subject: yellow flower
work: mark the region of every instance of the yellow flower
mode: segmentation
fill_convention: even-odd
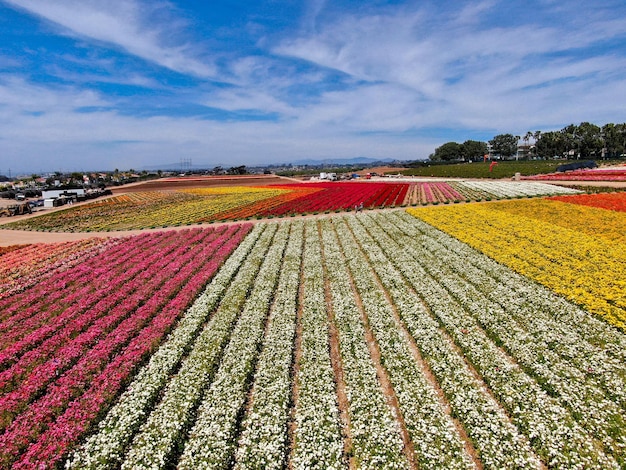
[[[626,329],[626,251],[623,247],[626,240],[626,218],[620,213],[591,207],[575,206],[557,201],[542,200],[506,201],[483,204],[469,204],[461,206],[444,206],[409,209],[409,213],[446,232],[518,272],[546,286],[590,311],[602,316],[613,325]]]

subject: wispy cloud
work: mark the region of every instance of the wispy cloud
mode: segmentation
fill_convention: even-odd
[[[504,7],[494,2],[483,2],[466,6],[458,11],[449,10],[433,11],[432,7],[414,10],[407,7],[392,8],[372,14],[346,14],[317,26],[317,31],[305,30],[299,37],[287,39],[273,49],[275,53],[304,60],[345,73],[354,79],[406,88],[406,97],[421,96],[421,111],[436,123],[438,115],[449,124],[475,122],[478,115],[489,113],[481,122],[503,123],[500,119],[511,112],[511,103],[528,102],[529,97],[540,97],[547,91],[537,92],[532,88],[544,88],[554,95],[563,110],[571,109],[569,93],[587,86],[590,81],[624,68],[626,62],[623,55],[604,54],[586,60],[579,52],[600,43],[624,36],[626,25],[624,18],[610,20],[594,12],[582,31],[570,29],[572,13],[561,16],[561,24],[544,24],[531,9],[526,17],[505,23],[492,21],[496,9]],[[563,86],[562,80],[579,82],[578,86]],[[412,123],[410,119],[404,123],[408,128]]]
[[[161,1],[155,2],[140,2],[133,0],[60,0],[51,2],[46,0],[6,0],[6,2],[36,15],[60,27],[64,33],[112,44],[138,57],[178,72],[189,73],[203,77],[215,76],[215,68],[199,57],[199,53],[190,42],[182,42],[178,37],[185,27],[185,22],[175,13],[173,4]]]
[[[489,139],[498,133],[524,134],[527,130],[551,130],[582,121],[624,122],[622,98],[626,93],[626,6],[616,0],[603,0],[592,5],[577,1],[504,2],[499,0],[440,2],[331,2],[312,0],[295,10],[300,16],[276,18],[273,3],[262,0],[245,8],[223,3],[208,5],[176,1],[113,0],[109,2],[68,0],[0,0],[32,18],[43,19],[47,26],[27,43],[0,45],[0,137],[5,155],[15,161],[45,162],[56,157],[88,168],[91,160],[119,167],[176,162],[183,154],[198,163],[255,164],[311,158],[367,156],[407,159],[424,158],[448,140]]]

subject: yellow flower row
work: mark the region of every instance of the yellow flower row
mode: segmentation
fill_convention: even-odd
[[[555,200],[541,199],[521,200],[507,202],[503,204],[492,204],[493,209],[505,211],[513,216],[529,217],[537,220],[541,223],[547,221],[562,227],[582,232],[588,235],[601,237],[612,242],[626,244],[626,214],[597,207],[578,205]]]
[[[282,194],[285,190],[250,188],[243,189],[230,187],[230,191],[223,191],[218,188],[206,190],[194,190],[184,191],[196,196],[200,196],[180,204],[175,203],[168,205],[156,207],[151,210],[144,210],[133,219],[132,225],[136,227],[143,227],[153,225],[169,225],[204,222],[215,220],[220,213]]]
[[[615,326],[626,329],[626,252],[623,248],[623,237],[626,232],[626,217],[617,217],[610,211],[592,208],[576,208],[558,201],[538,200],[534,201],[509,201],[458,206],[429,207],[407,210],[413,215],[442,230],[522,274],[535,280],[592,312],[600,315]]]
[[[249,194],[266,195],[278,191],[279,194],[289,190],[266,187],[240,186],[226,186],[222,187],[202,188],[196,188],[180,190],[180,192],[191,194],[198,196],[223,195],[238,194]]]
[[[16,222],[12,227],[20,229],[40,229],[70,231],[90,230],[94,231],[136,229],[158,226],[191,224],[220,219],[220,214],[261,201],[273,198],[291,190],[281,188],[259,187],[222,187],[184,190],[156,191],[129,193],[47,214],[34,218]]]

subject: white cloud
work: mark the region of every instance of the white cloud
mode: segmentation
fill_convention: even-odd
[[[111,43],[145,59],[188,74],[214,78],[228,86],[198,80],[189,88],[170,87],[155,74],[147,79],[129,65],[121,71],[100,56],[89,55],[76,69],[89,69],[89,59],[95,64],[93,76],[50,65],[46,70],[72,86],[37,85],[23,76],[0,76],[0,122],[3,156],[20,163],[27,154],[32,161],[59,158],[66,162],[106,162],[105,166],[124,168],[177,162],[182,155],[193,159],[194,164],[262,164],[296,159],[365,156],[407,159],[424,158],[446,140],[464,141],[482,132],[487,139],[500,132],[522,134],[529,130],[550,130],[587,120],[598,124],[623,121],[622,96],[626,96],[625,57],[616,47],[605,53],[597,44],[619,42],[626,25],[618,15],[608,21],[600,14],[589,14],[584,28],[573,28],[578,20],[564,9],[559,16],[561,22],[543,22],[537,9],[508,24],[484,20],[502,6],[489,0],[456,10],[436,11],[441,5],[420,9],[406,6],[372,10],[363,7],[355,13],[337,11],[331,2],[313,1],[299,22],[302,31],[271,46],[277,35],[263,37],[255,54],[222,60],[219,75],[200,60],[201,54],[166,33],[181,30],[169,3],[139,4],[138,0],[84,1],[10,0],[14,3],[61,26],[76,36]],[[270,120],[211,120],[167,114],[168,105],[184,113],[188,103],[225,110],[225,115],[277,116]],[[166,98],[167,103],[150,102],[150,94],[119,98],[102,91],[89,91],[92,82],[141,85]],[[132,116],[124,104],[138,110],[144,102],[151,106],[145,116]],[[448,137],[424,137],[430,129],[451,130]],[[171,24],[152,20],[157,13],[173,18]]]
[[[134,55],[172,70],[208,78],[216,74],[214,67],[199,59],[193,47],[188,43],[177,44],[172,42],[172,38],[185,26],[174,14],[168,11],[173,7],[163,2],[145,2],[141,3],[137,0],[57,0],[53,1],[41,0],[6,0],[8,3],[30,12],[64,28],[67,33],[77,36],[112,44]],[[166,20],[154,21],[154,17],[165,14]]]
[[[542,25],[537,11],[529,11],[528,18],[513,22],[508,27],[480,19],[498,6],[495,2],[488,1],[466,6],[457,12],[402,7],[376,13],[347,14],[317,25],[317,30],[304,30],[298,37],[286,39],[274,48],[275,53],[304,60],[348,74],[356,80],[363,80],[379,86],[374,94],[369,86],[351,90],[347,95],[359,94],[365,103],[385,96],[380,90],[395,89],[398,101],[405,101],[408,105],[400,106],[390,103],[389,108],[375,113],[393,122],[403,123],[406,129],[416,122],[425,124],[455,126],[478,125],[483,129],[523,124],[522,117],[528,121],[538,121],[536,114],[518,111],[530,108],[530,103],[541,109],[541,98],[560,108],[548,114],[567,121],[581,114],[577,102],[570,102],[574,92],[588,97],[591,85],[603,76],[615,75],[626,66],[625,57],[601,56],[584,58],[577,50],[623,35],[626,25],[623,19],[590,18],[583,29],[572,29],[572,19],[562,14],[560,23]],[[366,122],[366,115],[357,112],[376,108],[364,106],[355,109],[345,108],[347,116],[354,111],[355,120]]]

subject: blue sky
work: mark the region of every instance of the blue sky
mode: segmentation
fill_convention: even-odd
[[[557,130],[568,124],[588,121],[598,124],[626,122],[626,4],[623,0],[575,1],[480,1],[276,0],[203,2],[188,0],[0,0],[0,174],[156,167],[191,159],[192,165],[258,165],[312,158],[321,160],[362,156],[374,158],[424,159],[445,141],[488,140],[497,134]]]

